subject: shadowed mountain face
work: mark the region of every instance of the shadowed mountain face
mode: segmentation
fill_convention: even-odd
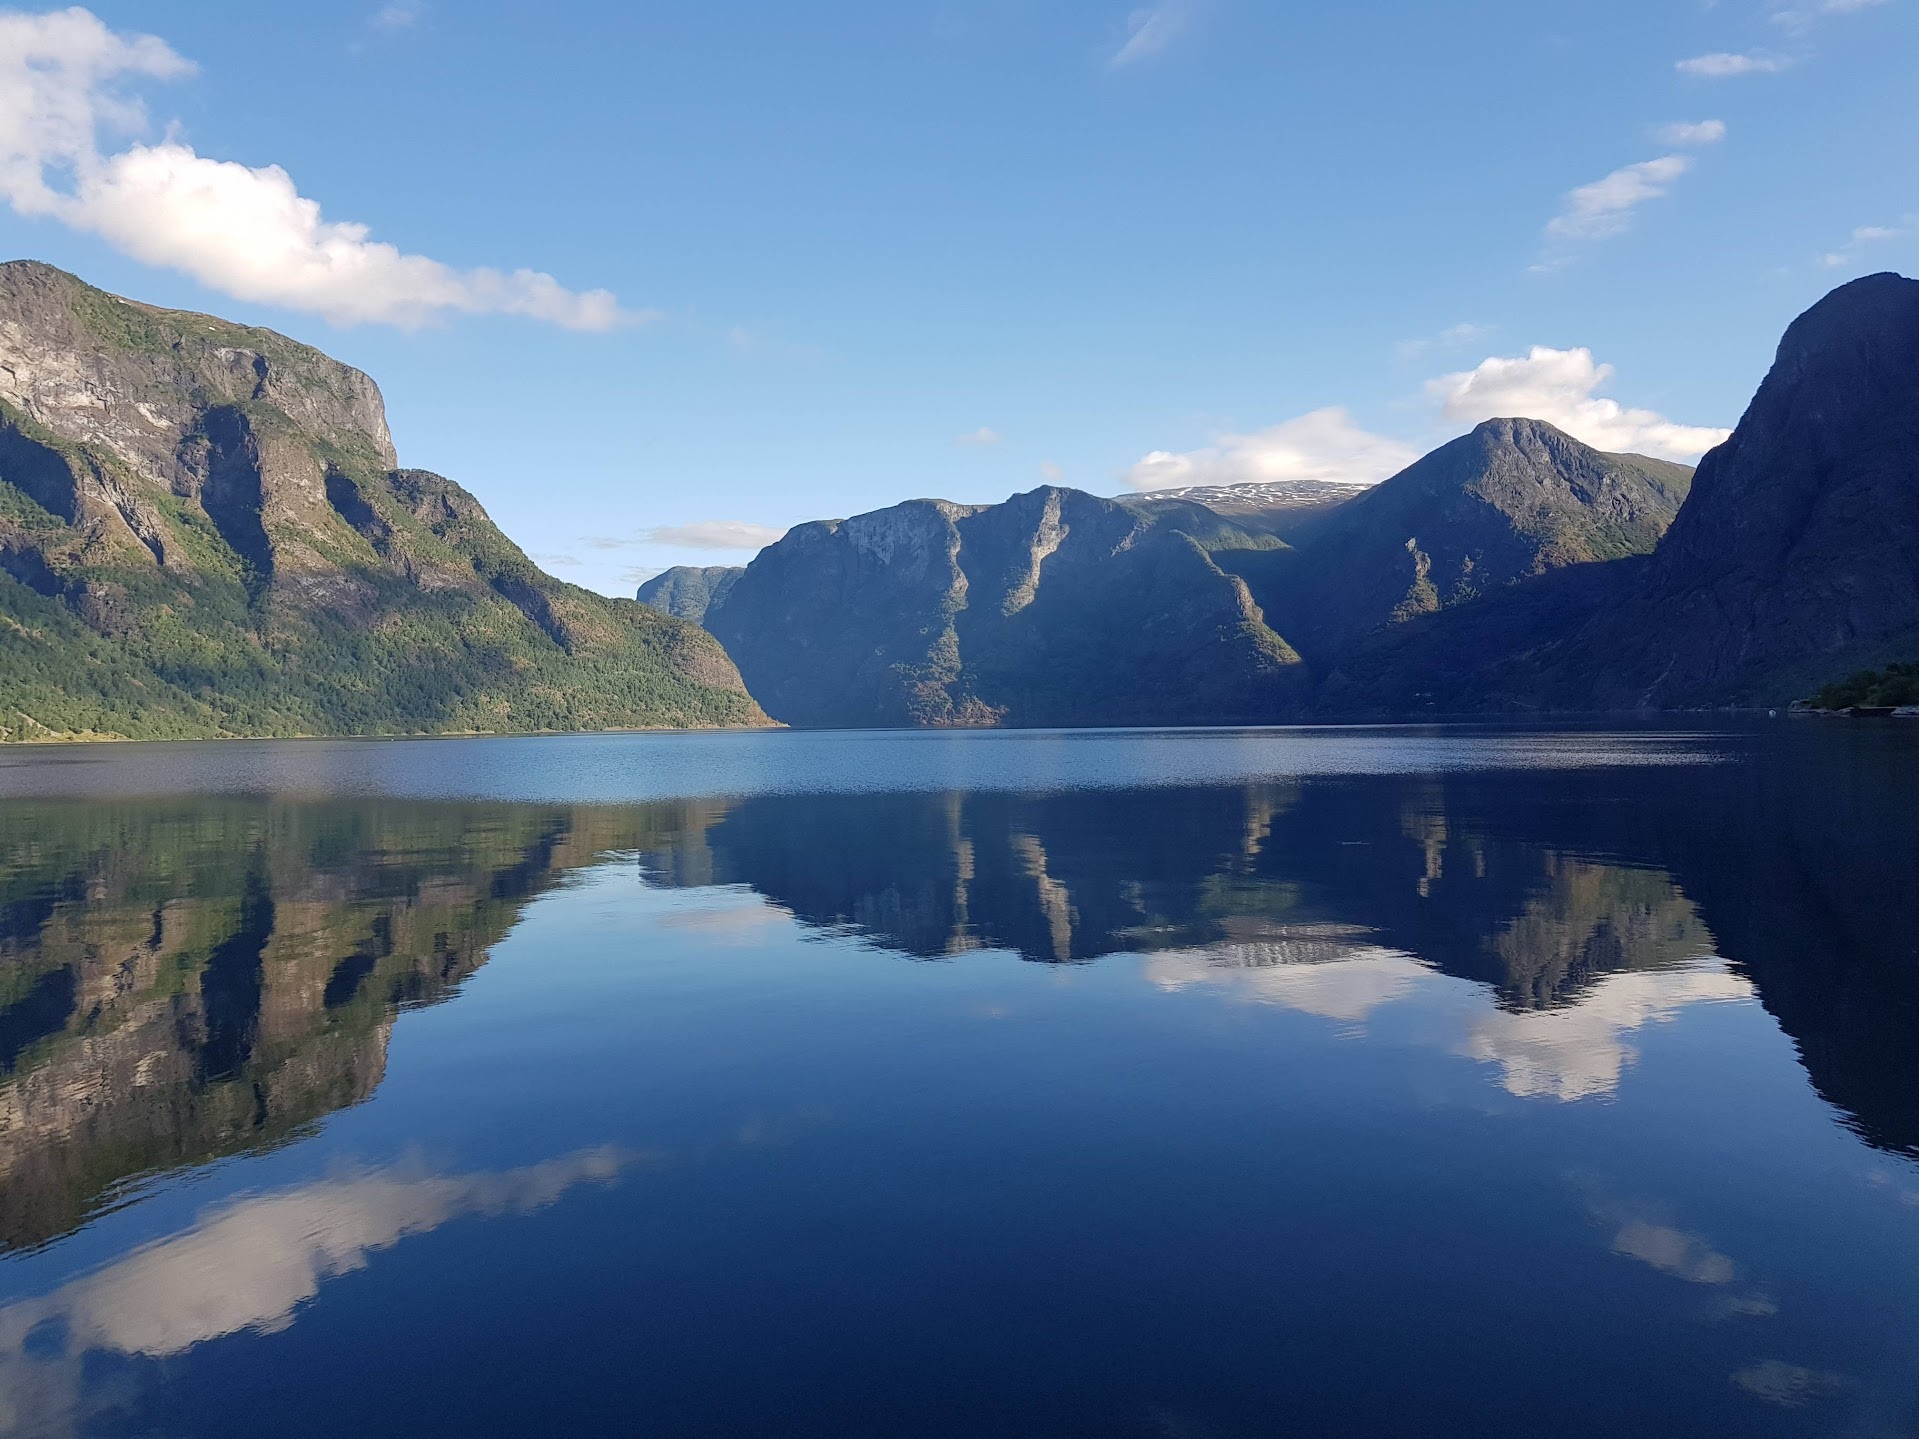
[[[1841,286],[1792,324],[1772,368],[1730,439],[1703,459],[1689,497],[1652,556],[1546,578],[1368,639],[1343,657],[1328,698],[1354,711],[1620,709],[1718,703],[1783,705],[1857,669],[1919,654],[1919,282],[1884,273]]]
[[[848,520],[801,525],[761,553],[704,621],[738,664],[751,692],[776,720],[804,726],[1147,724],[1222,723],[1261,719],[1298,708],[1304,676],[1291,649],[1265,625],[1243,582],[1216,562],[1219,551],[1274,546],[1277,541],[1238,530],[1202,507],[1169,504],[1147,511],[1051,486],[988,507],[919,500]]]
[[[1882,273],[1840,287],[1792,324],[1782,341],[1776,361],[1730,439],[1701,462],[1697,486],[1628,605],[1597,617],[1571,647],[1566,664],[1577,674],[1590,674],[1597,699],[1609,704],[1662,705],[1712,698],[1784,701],[1870,662],[1919,654],[1919,281]]]
[[[131,736],[532,730],[764,722],[723,653],[702,631],[629,601],[610,600],[547,577],[495,527],[475,499],[449,479],[397,467],[378,389],[365,375],[272,332],[124,301],[41,263],[0,264],[0,740],[79,735]]]

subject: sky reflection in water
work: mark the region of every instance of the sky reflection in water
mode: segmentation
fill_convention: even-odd
[[[305,745],[129,749],[62,770],[9,769],[0,857],[0,1433],[521,1432],[1048,1434],[1910,1434],[1919,1410],[1919,957],[1915,956],[1919,735],[1797,726],[1720,733],[1540,734],[1286,736],[726,736],[704,751],[678,736],[595,740],[592,767],[674,792],[622,803],[575,803],[577,777],[538,744],[334,746],[319,794]],[[817,790],[741,784],[794,743]],[[425,797],[513,766],[512,801]],[[1091,754],[1137,783],[1077,784]],[[96,797],[132,765],[149,799]],[[967,787],[871,781],[961,774]]]

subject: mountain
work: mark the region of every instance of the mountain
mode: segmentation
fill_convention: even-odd
[[[724,600],[744,571],[744,567],[712,566],[708,567],[674,566],[647,580],[638,587],[636,598],[638,602],[695,624],[703,624],[708,610]]]
[[[677,569],[650,581],[642,596],[672,612],[697,614],[735,660],[755,698],[779,721],[808,726],[947,724],[1069,725],[1279,722],[1315,712],[1314,680],[1367,634],[1552,570],[1650,550],[1680,504],[1691,474],[1683,465],[1597,452],[1538,420],[1499,420],[1486,423],[1381,484],[1330,504],[1296,506],[1284,542],[1266,524],[1165,493],[1113,501],[1050,486],[990,507],[924,500],[849,519],[798,527],[740,571]]]
[[[1702,459],[1689,496],[1653,554],[1530,583],[1368,640],[1343,656],[1321,702],[1341,712],[1638,709],[1713,704],[1782,705],[1865,666],[1919,656],[1919,282],[1883,273],[1851,282],[1828,295],[1787,328],[1773,366],[1729,439]]]
[[[1871,662],[1919,657],[1919,282],[1886,272],[1851,282],[1831,293],[1787,328],[1773,366],[1729,440],[1703,459],[1693,493],[1627,604],[1599,613],[1569,647],[1564,663],[1575,675],[1590,675],[1595,700],[1609,706],[1655,707],[1711,701],[1784,702]]]
[[[1253,721],[1298,710],[1307,678],[1296,654],[1264,623],[1243,582],[1215,562],[1222,552],[1276,548],[1278,540],[1238,529],[1204,507],[1170,502],[1143,509],[1067,489],[1044,487],[989,507],[922,499],[846,520],[803,524],[761,552],[705,618],[768,713],[782,722],[808,726],[1166,724]]]
[[[1367,492],[1364,484],[1312,479],[1246,481],[1224,485],[1193,486],[1153,491],[1127,502],[1146,507],[1167,501],[1201,505],[1246,527],[1285,537],[1310,520]]]
[[[1269,620],[1316,666],[1329,666],[1367,633],[1558,569],[1650,552],[1679,510],[1692,481],[1689,467],[1639,456],[1601,453],[1540,420],[1495,418],[1443,446],[1293,535],[1294,550],[1275,558],[1258,556],[1262,569],[1246,575]]]
[[[274,332],[125,301],[42,263],[0,264],[0,740],[111,736],[488,731],[764,723],[729,660],[703,631],[630,601],[608,599],[548,577],[496,528],[473,497],[447,478],[397,466],[379,390],[367,376]]]

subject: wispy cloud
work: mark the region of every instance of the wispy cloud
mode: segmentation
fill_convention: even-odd
[[[1408,361],[1417,359],[1431,351],[1455,349],[1487,339],[1494,333],[1495,327],[1469,322],[1461,322],[1440,330],[1437,334],[1398,341],[1394,351],[1401,360]]]
[[[1726,78],[1759,73],[1776,73],[1789,67],[1791,60],[1780,56],[1757,52],[1748,53],[1714,52],[1678,61],[1674,67],[1679,73],[1697,78]]]
[[[988,427],[983,426],[976,430],[957,437],[951,442],[953,445],[965,447],[986,447],[998,444],[1001,439],[999,433]]]
[[[1729,437],[1728,429],[1679,424],[1650,409],[1628,408],[1597,393],[1613,379],[1614,367],[1596,362],[1589,348],[1559,350],[1535,345],[1524,357],[1490,357],[1471,370],[1445,375],[1428,382],[1426,390],[1448,420],[1469,425],[1493,418],[1525,417],[1546,421],[1600,450],[1638,453],[1674,460],[1692,460]]]
[[[1858,13],[1885,4],[1888,0],[1819,0],[1819,3],[1789,3],[1776,5],[1770,17],[1773,23],[1793,35],[1802,35],[1813,28],[1821,19]]]
[[[1568,192],[1561,211],[1545,226],[1548,239],[1559,241],[1590,241],[1614,237],[1626,231],[1637,208],[1668,193],[1674,183],[1692,167],[1692,158],[1681,155],[1668,155],[1622,167],[1597,180]]]
[[[1056,484],[1065,477],[1064,467],[1054,461],[1041,461],[1038,470],[1041,479],[1050,484]]]
[[[1859,252],[1862,248],[1901,238],[1913,233],[1915,227],[1919,227],[1919,216],[1908,216],[1900,226],[1868,225],[1855,228],[1844,246],[1819,257],[1819,263],[1825,268],[1843,268],[1859,263]]]
[[[425,0],[392,0],[380,8],[372,17],[369,23],[374,29],[391,31],[410,29],[419,25],[428,10]]]
[[[749,522],[729,520],[707,520],[672,526],[659,526],[643,532],[643,540],[652,544],[691,549],[756,551],[779,540],[786,533],[782,529]]]
[[[1220,434],[1206,447],[1184,452],[1155,451],[1146,455],[1123,474],[1128,485],[1141,491],[1250,482],[1303,479],[1368,485],[1395,473],[1418,457],[1412,446],[1364,430],[1344,407],[1327,407],[1256,432]]]
[[[146,126],[144,106],[123,88],[133,81],[180,79],[195,68],[157,36],[116,33],[85,9],[76,7],[42,15],[0,12],[0,199],[21,215],[50,218],[101,238],[135,260],[184,272],[209,288],[237,299],[306,311],[343,325],[371,322],[413,327],[455,314],[514,314],[577,330],[607,330],[650,317],[626,311],[607,290],[577,292],[534,270],[459,269],[372,239],[367,225],[324,218],[318,202],[301,194],[286,170],[205,158],[176,139],[103,153],[101,133],[135,134]]]
[[[1694,122],[1676,122],[1657,127],[1653,133],[1660,144],[1677,148],[1694,148],[1718,143],[1726,137],[1727,129],[1725,123],[1717,118]]]
[[[1134,10],[1127,19],[1125,40],[1108,60],[1109,68],[1120,69],[1160,54],[1186,29],[1189,17],[1188,5],[1182,0],[1161,0],[1161,3]]]

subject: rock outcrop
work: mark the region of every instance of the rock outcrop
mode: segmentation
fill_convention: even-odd
[[[0,712],[0,738],[517,730],[763,722],[726,657],[703,632],[630,601],[609,600],[546,576],[494,526],[476,500],[449,479],[397,467],[379,391],[366,375],[273,332],[121,300],[41,263],[0,264]]]

